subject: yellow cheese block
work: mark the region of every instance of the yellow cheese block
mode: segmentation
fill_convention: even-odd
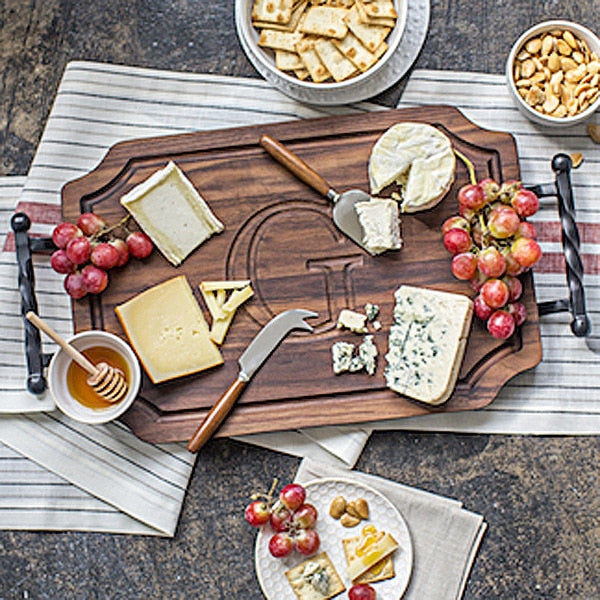
[[[222,364],[223,359],[219,350],[210,338],[209,329],[197,301],[185,276],[181,275],[154,286],[115,308],[116,313],[131,344],[152,382],[157,383],[198,372]]]

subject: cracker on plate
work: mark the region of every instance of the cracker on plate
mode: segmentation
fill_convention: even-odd
[[[393,578],[395,573],[392,555],[388,556],[376,563],[361,575],[354,580],[352,584],[367,583],[369,584]],[[353,538],[346,538],[342,540],[345,555],[347,562],[350,562],[350,555],[354,553],[355,548],[360,540],[360,535]]]
[[[345,591],[345,587],[333,564],[325,551],[315,556],[309,558],[293,568],[285,572],[286,577],[299,600],[328,600]]]

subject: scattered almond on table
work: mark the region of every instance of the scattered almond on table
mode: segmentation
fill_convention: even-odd
[[[315,83],[344,81],[367,71],[384,55],[388,48],[386,40],[396,23],[397,14],[392,0],[254,0],[252,15],[253,26],[260,31],[258,45],[274,52],[276,68],[301,80],[310,80]]]
[[[600,61],[596,53],[591,51],[585,41],[566,29],[555,29],[528,40],[517,54],[513,70],[513,76],[518,92],[528,105],[543,114],[558,118],[570,117],[584,111],[600,97]]]

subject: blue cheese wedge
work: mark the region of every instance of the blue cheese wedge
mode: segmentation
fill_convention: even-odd
[[[403,246],[400,234],[400,222],[398,212],[398,205],[396,201],[388,198],[373,198],[368,201],[355,203],[355,208],[363,233],[362,243],[365,249],[374,256],[390,250],[398,250]]]
[[[176,267],[201,244],[214,234],[223,231],[224,225],[218,220],[197,190],[175,163],[169,162],[166,167],[156,172],[143,182],[135,187],[121,198],[120,202],[136,221],[142,229],[153,241],[164,257]]]
[[[355,347],[354,344],[346,342],[336,342],[331,349],[332,354],[333,370],[336,375],[341,373],[350,371],[354,354]]]
[[[472,300],[463,295],[410,286],[401,286],[395,293],[394,323],[390,329],[388,351],[385,357],[387,364],[384,372],[388,387],[398,393],[431,405],[439,405],[446,401],[453,391],[465,351],[473,310]]]

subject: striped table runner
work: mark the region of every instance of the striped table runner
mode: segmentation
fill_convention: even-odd
[[[46,412],[54,407],[48,394],[40,399],[27,393],[24,386],[26,374],[13,236],[0,240],[0,283],[3,325],[0,334],[0,420],[0,486],[0,516],[0,529],[68,529],[173,535],[195,459],[182,444],[149,445],[139,440],[119,423],[92,427],[77,424],[57,412]],[[28,178],[0,178],[1,232],[9,231],[8,222],[14,208],[26,211],[33,222],[31,234],[49,235],[60,218],[60,191],[63,184],[94,169],[109,147],[120,140],[372,110],[378,107],[368,104],[318,109],[293,101],[260,80],[159,71],[85,62],[68,64]],[[368,428],[344,426],[310,429],[240,437],[244,441],[296,455],[353,466],[370,434]],[[62,289],[62,278],[50,269],[47,257],[34,257],[37,296],[41,316],[65,338],[72,334],[69,299]],[[54,352],[56,346],[44,337],[44,352]]]
[[[593,322],[600,311],[600,146],[589,138],[584,124],[564,129],[550,128],[533,124],[518,111],[508,93],[504,76],[484,74],[417,70],[412,74],[398,107],[421,105],[450,104],[456,106],[472,121],[483,128],[507,131],[513,134],[517,144],[522,179],[527,185],[551,182],[555,179],[549,162],[556,153],[582,153],[585,162],[572,173],[578,227],[581,233],[587,306]],[[543,360],[537,367],[516,377],[507,384],[492,404],[480,411],[449,414],[439,414],[372,424],[373,428],[472,432],[478,433],[551,434],[600,434],[600,356],[589,349],[583,339],[575,337],[570,330],[568,312],[541,317]],[[534,282],[538,302],[568,297],[560,237],[560,223],[555,198],[542,199],[542,207],[531,220],[536,226],[544,255],[535,269]]]

